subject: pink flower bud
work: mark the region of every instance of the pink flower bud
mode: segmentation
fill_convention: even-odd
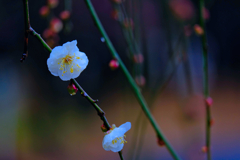
[[[58,0],[48,0],[48,5],[50,8],[54,8],[57,7],[57,6],[59,2]]]
[[[107,132],[108,131],[105,125],[103,123],[101,126],[101,129],[103,132]]]
[[[202,148],[202,152],[205,153],[208,151],[208,147],[207,146],[203,146]]]
[[[194,30],[197,35],[203,35],[204,31],[202,27],[201,27],[197,24],[194,25]]]
[[[145,77],[141,75],[136,77],[135,76],[135,80],[138,86],[143,87],[146,83]]]
[[[45,29],[43,33],[43,37],[46,39],[52,37],[53,37],[57,34],[56,33],[52,31],[53,30],[46,28],[48,29]]]
[[[39,14],[43,17],[44,17],[48,16],[50,11],[48,6],[42,6],[39,11]]]
[[[211,97],[207,97],[209,98],[205,98],[207,99],[205,100],[208,107],[211,107],[213,103],[213,101]]]
[[[161,147],[165,146],[165,143],[162,138],[158,138],[158,142],[157,140],[159,146],[161,146]]]
[[[118,20],[119,16],[119,11],[115,9],[115,11],[114,9],[111,13],[111,17],[116,20]]]
[[[62,21],[61,20],[57,18],[53,18],[50,22],[50,26],[51,30],[57,33],[61,31],[63,27]]]
[[[133,20],[129,18],[126,18],[125,20],[124,18],[123,25],[125,28],[133,28],[133,24],[134,26],[133,21]]]
[[[142,54],[135,54],[133,57],[133,61],[136,63],[142,63],[144,60],[144,58]]]
[[[214,118],[213,120],[212,118],[209,123],[210,123],[210,126],[213,126],[215,122]]]
[[[109,64],[109,67],[113,70],[117,69],[119,66],[119,64],[117,60],[116,59],[112,59]]]
[[[173,12],[176,16],[177,17],[180,19],[184,20],[188,20],[192,18],[194,14],[194,12],[195,12],[193,3],[189,0],[171,0],[169,6],[170,4],[170,7]]]
[[[113,2],[119,4],[123,2],[123,0],[112,0]]]
[[[66,11],[62,11],[60,14],[60,18],[63,20],[65,20],[69,19],[71,13],[69,12],[71,11],[64,10]]]
[[[78,90],[78,89],[71,81],[67,88],[68,91],[71,96],[76,94]]]
[[[210,17],[210,15],[209,10],[204,7],[203,10],[203,15],[204,19],[209,19]]]

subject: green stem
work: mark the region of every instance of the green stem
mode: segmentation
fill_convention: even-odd
[[[204,4],[204,0],[200,0],[199,2],[200,20],[200,25],[204,31],[204,32],[201,36],[202,47],[203,65],[203,89],[205,100],[209,97],[209,93],[208,76],[208,48],[207,44],[206,29],[203,14]],[[206,141],[207,155],[207,159],[210,160],[211,160],[211,151],[210,138],[211,134],[210,130],[211,126],[210,120],[211,122],[211,114],[210,107],[206,102]]]
[[[118,153],[119,155],[121,160],[124,160],[124,158],[122,154],[122,151],[119,151]]]
[[[114,58],[118,60],[119,64],[119,65],[127,79],[131,86],[142,108],[142,109],[149,120],[154,129],[156,133],[158,138],[163,140],[168,150],[172,156],[175,160],[180,160],[180,159],[171,146],[168,141],[163,134],[149,110],[144,98],[140,92],[140,91],[137,85],[128,71],[126,67],[118,55],[110,40],[103,27],[98,17],[92,4],[90,0],[85,0],[87,6],[92,16],[95,23],[96,23],[97,27],[102,35],[105,39],[105,41],[113,57]]]
[[[75,79],[71,79],[72,83],[74,83],[76,86],[80,91],[82,96],[86,98],[93,106],[96,110],[100,118],[103,122],[105,127],[106,127],[107,130],[110,130],[111,127],[106,118],[105,115],[104,111],[97,105],[97,100],[93,100],[83,89],[78,83]],[[39,41],[48,52],[51,52],[52,50],[42,38],[41,35],[36,32],[33,28],[30,28],[31,33],[38,41],[39,39]],[[121,160],[124,160],[123,156],[121,152],[121,150],[119,153]]]

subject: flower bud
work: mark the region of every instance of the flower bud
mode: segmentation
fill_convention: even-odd
[[[119,4],[123,2],[123,0],[112,0],[112,2]]]
[[[78,90],[78,89],[71,81],[67,88],[68,91],[71,96],[76,94]]]
[[[203,16],[205,20],[206,18],[206,20],[210,18],[210,15],[209,10],[204,7],[203,10]]]
[[[56,34],[56,33],[52,31],[52,30],[47,28],[47,29],[44,30],[43,35],[43,36],[45,39],[54,37]]]
[[[50,8],[54,8],[57,7],[57,6],[59,2],[58,0],[48,0],[48,5]]]
[[[133,57],[133,61],[136,63],[142,63],[144,60],[144,58],[142,54],[141,53],[139,54],[135,54]]]
[[[62,11],[60,14],[60,18],[63,20],[65,20],[69,19],[71,13],[69,12],[71,11],[64,10],[66,11]]]
[[[211,107],[213,103],[213,101],[211,97],[209,97],[205,99],[206,103],[208,107]]]
[[[117,69],[119,66],[119,64],[117,60],[116,59],[112,59],[109,64],[109,67],[113,70]]]
[[[101,129],[104,133],[108,131],[105,125],[103,123],[101,126]]]
[[[111,16],[114,20],[118,20],[119,18],[119,11],[115,9],[116,10],[114,10],[111,12]]]
[[[50,11],[48,6],[42,6],[39,11],[39,14],[43,17],[44,17],[48,16]]]
[[[202,27],[201,27],[197,24],[195,25],[194,26],[194,31],[195,31],[197,35],[203,35],[204,31]]]
[[[210,126],[213,126],[215,122],[214,119],[211,119],[209,123],[210,123]]]
[[[126,18],[125,20],[124,18],[123,25],[125,28],[133,28],[133,24],[134,26],[133,21],[133,20],[129,18]]]
[[[203,146],[202,148],[202,152],[205,153],[208,151],[208,147],[207,146]]]
[[[50,22],[50,26],[51,30],[57,33],[61,31],[63,27],[62,21],[61,20],[57,18],[53,18]]]
[[[144,76],[140,75],[140,76],[135,77],[135,80],[138,86],[143,87],[145,85],[146,81]]]
[[[188,20],[192,19],[195,11],[193,3],[192,4],[191,0],[170,0],[169,4],[170,8],[173,12],[176,17],[182,20]]]
[[[162,147],[163,146],[165,146],[165,143],[162,138],[158,138],[158,145]]]

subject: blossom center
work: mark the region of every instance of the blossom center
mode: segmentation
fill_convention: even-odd
[[[121,145],[122,144],[127,143],[127,141],[122,137],[119,137],[115,138],[113,141],[112,139],[112,144],[114,144],[118,142],[119,140]],[[126,135],[123,136],[126,137]]]
[[[66,55],[66,57],[62,58],[62,62],[65,64],[71,65],[70,64],[72,63],[74,56]]]
[[[72,65],[70,69],[70,72],[73,73],[74,71],[73,67],[75,64],[78,68],[82,68],[77,64],[76,63],[72,63],[74,60],[74,58],[82,60],[82,58],[75,56],[75,52],[74,55],[74,56],[67,55],[63,58],[61,60],[58,64],[62,63],[61,64],[61,68],[60,66],[59,70],[63,70],[62,75],[63,77],[64,73],[68,72],[67,71],[66,68],[66,65]],[[79,71],[79,69],[76,70]]]

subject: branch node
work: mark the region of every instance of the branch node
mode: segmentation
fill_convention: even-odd
[[[22,59],[21,57],[20,62],[23,62],[26,58],[28,54],[27,53],[23,53],[22,55]]]
[[[94,102],[92,103],[96,103],[100,101],[97,99],[92,101]]]

